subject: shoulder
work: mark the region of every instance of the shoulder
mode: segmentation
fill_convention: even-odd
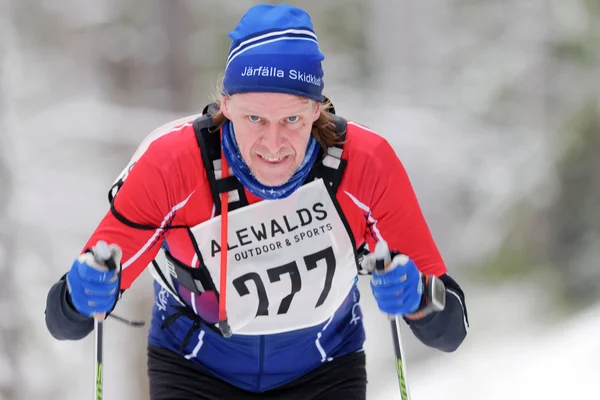
[[[347,160],[349,167],[354,167],[374,169],[385,168],[391,161],[398,162],[398,158],[394,150],[388,141],[377,132],[365,126],[354,121],[348,120],[347,123],[346,134],[343,155],[342,157]]]
[[[176,215],[177,219],[174,225],[194,226],[198,219],[204,219],[206,214],[210,215],[210,210],[212,198],[206,172],[193,126],[197,116],[191,116],[182,120],[173,121],[158,128],[145,138],[126,167],[110,189],[109,198],[114,199],[116,207],[124,216],[156,212],[152,216],[152,226]]]
[[[160,191],[164,191],[166,187],[177,192],[187,192],[197,187],[199,183],[205,180],[206,176],[199,148],[196,141],[193,123],[198,116],[194,115],[170,122],[152,131],[141,143],[127,165],[115,181],[113,187],[120,187],[119,182],[133,179],[145,181],[146,185]]]
[[[132,162],[144,157],[145,162],[152,164],[160,169],[169,169],[179,164],[195,160],[200,161],[200,154],[194,133],[193,122],[198,116],[195,115],[170,122],[156,129],[147,136],[140,145],[132,158]]]
[[[405,169],[395,151],[387,139],[374,130],[356,122],[348,120],[345,141],[343,148],[342,157],[347,163],[341,183],[341,193],[345,193],[353,199],[357,199],[364,204],[373,204],[378,197],[397,181],[400,177],[405,175]],[[407,188],[396,188],[402,190]]]

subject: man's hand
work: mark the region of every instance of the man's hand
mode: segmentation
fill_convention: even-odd
[[[379,272],[375,270],[375,254],[369,254],[363,259],[362,266],[364,269],[372,271],[371,286],[372,291],[380,310],[391,316],[401,315],[402,316],[413,313],[419,308],[423,294],[423,288],[422,275],[412,260],[407,256],[399,253],[391,252],[392,259],[390,264],[387,265],[384,272]]]
[[[122,256],[122,250],[115,244],[108,245],[101,241],[90,250],[80,255],[74,262],[66,278],[71,301],[76,310],[84,316],[104,319],[106,314],[114,308],[119,292],[120,263]]]

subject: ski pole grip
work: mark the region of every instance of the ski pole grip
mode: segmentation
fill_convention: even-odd
[[[375,262],[375,270],[378,272],[384,272],[386,268],[391,262],[391,255],[387,243],[383,240],[379,240],[376,244],[374,252],[376,261]]]
[[[118,269],[112,256],[112,253],[108,245],[105,241],[98,241],[97,243],[91,250],[95,260],[98,264],[103,265],[110,271]]]
[[[94,259],[100,266],[104,266],[107,270],[112,271],[117,269],[112,253],[108,245],[105,241],[98,241],[96,245],[91,249]],[[92,316],[97,320],[102,322],[106,317],[106,313],[97,314],[97,313]],[[98,268],[95,266],[90,266],[93,268]]]

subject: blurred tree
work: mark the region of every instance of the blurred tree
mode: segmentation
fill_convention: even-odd
[[[7,400],[15,400],[22,382],[19,373],[19,367],[17,354],[19,346],[19,319],[15,313],[14,294],[13,265],[11,261],[15,259],[16,238],[12,233],[8,207],[13,193],[13,181],[9,164],[6,158],[8,153],[8,140],[5,133],[6,103],[6,92],[3,87],[4,81],[4,71],[5,41],[0,40],[0,133],[0,183],[0,316],[0,399]],[[4,25],[1,16],[9,15],[7,5],[0,3],[0,37],[8,37],[8,23]]]
[[[369,32],[371,11],[372,5],[367,2],[359,0],[330,0],[326,1],[314,0],[305,0],[301,4],[311,15],[319,40],[320,46],[326,57],[324,62],[325,74],[325,89],[330,84],[350,86],[359,91],[368,84],[375,69],[369,57],[370,52],[369,45]]]
[[[557,199],[548,212],[550,232],[547,251],[549,258],[547,262],[558,270],[565,298],[575,305],[585,304],[600,297],[600,269],[597,264],[600,259],[600,213],[598,207],[600,199],[600,99],[587,103],[572,119],[564,131],[566,142],[566,149],[558,165],[560,185],[561,189]]]
[[[545,242],[546,263],[553,266],[558,273],[562,297],[572,305],[586,304],[600,297],[600,291],[597,283],[600,278],[600,269],[597,265],[600,254],[600,212],[597,207],[600,202],[600,156],[600,69],[600,0],[584,0],[570,6],[555,2],[552,16],[556,35],[549,43],[549,58],[554,66],[549,95],[547,119],[549,129],[555,131],[563,150],[557,165],[559,188],[555,200],[543,215],[548,221],[544,224],[549,230]],[[565,19],[560,11],[571,9],[570,19]],[[587,82],[582,85],[575,82]]]
[[[536,111],[535,119],[528,120],[537,129],[544,129],[544,139],[553,142],[557,152],[556,173],[557,191],[542,210],[517,204],[513,209],[514,218],[511,229],[498,253],[489,259],[481,269],[493,280],[500,278],[521,278],[527,274],[540,272],[539,267],[552,267],[543,270],[555,280],[552,286],[558,288],[556,297],[572,306],[580,306],[600,297],[598,282],[600,273],[597,262],[600,257],[600,213],[597,206],[600,202],[600,100],[598,94],[600,87],[600,46],[600,0],[587,0],[571,3],[547,3],[545,9],[545,29],[542,56],[536,64],[538,90],[523,90],[524,80],[516,80],[500,89],[488,116],[499,122],[517,114],[513,106],[521,107],[525,104],[523,96],[535,96],[536,107],[526,107],[527,112]],[[575,82],[587,82],[581,86]]]
[[[19,367],[17,354],[19,346],[19,338],[18,323],[19,319],[15,313],[16,306],[13,302],[14,298],[14,282],[12,270],[14,266],[10,261],[15,259],[13,250],[16,245],[15,237],[11,233],[10,222],[8,212],[8,204],[12,194],[12,184],[11,173],[4,159],[3,154],[7,146],[6,140],[0,136],[0,277],[0,309],[1,313],[0,324],[0,399],[7,400],[15,399],[20,387]]]

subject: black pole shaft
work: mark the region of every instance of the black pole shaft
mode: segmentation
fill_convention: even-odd
[[[402,344],[400,330],[400,321],[399,317],[395,317],[391,322],[391,328],[394,346],[397,373],[400,390],[401,398],[403,400],[410,400],[410,397],[407,384],[406,370],[403,358]]]
[[[95,319],[95,383],[95,387],[94,400],[102,400],[103,396],[103,320]]]

